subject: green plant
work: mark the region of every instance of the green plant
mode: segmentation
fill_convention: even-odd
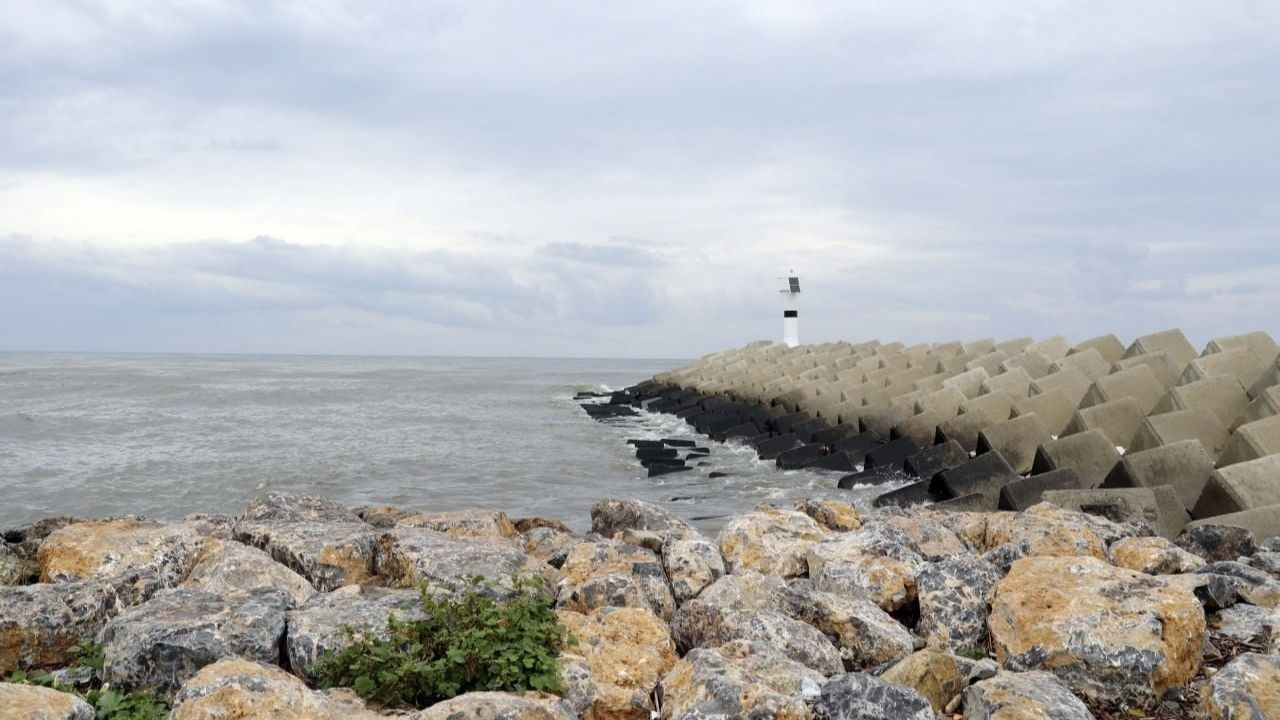
[[[103,646],[89,641],[83,641],[72,646],[71,651],[75,657],[78,665],[92,669],[99,674],[103,671],[105,664],[105,655]]]
[[[980,645],[968,645],[958,649],[956,654],[963,657],[974,660],[982,660],[988,657],[987,649]]]
[[[73,686],[59,682],[54,676],[46,672],[30,670],[16,670],[5,680],[10,683],[41,686],[78,696],[94,707],[96,720],[165,720],[169,713],[169,706],[165,701],[146,691],[121,692],[107,687],[92,687],[83,692]],[[79,664],[101,672],[103,665],[103,650],[101,646],[85,643],[72,647]]]
[[[349,687],[374,704],[392,707],[422,707],[472,690],[564,692],[557,659],[563,647],[577,643],[559,622],[540,578],[512,578],[516,592],[506,602],[499,603],[483,590],[494,586],[478,577],[467,578],[468,586],[458,597],[435,598],[424,583],[419,589],[423,613],[421,619],[402,620],[390,615],[384,631],[357,633],[344,626],[350,645],[337,653],[329,652],[312,667],[322,687]]]

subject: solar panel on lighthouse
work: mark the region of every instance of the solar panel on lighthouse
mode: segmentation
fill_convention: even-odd
[[[799,280],[798,277],[788,277],[789,285],[789,292],[796,293],[800,292]]]

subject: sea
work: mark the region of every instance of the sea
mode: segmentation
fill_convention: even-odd
[[[239,513],[253,497],[272,491],[322,494],[349,506],[388,504],[429,511],[498,507],[514,517],[547,516],[586,531],[592,502],[603,497],[633,497],[657,503],[712,533],[730,516],[764,503],[787,504],[804,497],[839,497],[863,504],[883,489],[837,490],[838,473],[802,470],[780,471],[744,446],[713,442],[673,416],[644,413],[614,424],[591,420],[572,398],[580,391],[604,392],[622,388],[683,364],[682,360],[34,353],[0,353],[0,530],[54,515],[97,517],[138,514],[170,522],[190,513]],[[652,478],[636,461],[627,438],[690,438],[711,450],[705,464],[690,471]]]

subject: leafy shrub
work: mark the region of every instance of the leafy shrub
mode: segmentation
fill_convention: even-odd
[[[423,612],[422,620],[400,620],[390,615],[384,632],[356,634],[349,626],[343,629],[352,644],[338,653],[329,652],[313,666],[321,687],[349,687],[374,704],[395,707],[423,707],[466,692],[480,690],[521,692],[528,689],[563,694],[557,659],[563,647],[577,643],[557,620],[551,600],[538,577],[512,578],[517,592],[503,604],[482,591],[494,586],[478,577],[468,578],[469,587],[458,597],[434,598],[425,584],[419,588]]]
[[[5,681],[10,683],[36,685],[79,696],[95,709],[96,720],[165,720],[169,714],[169,708],[166,702],[149,692],[136,691],[123,693],[108,687],[91,687],[83,693],[75,687],[60,682],[51,674],[38,671],[16,670]],[[90,645],[82,649],[81,662],[84,666],[94,668],[93,664],[85,663],[84,659],[98,662],[96,670],[101,670],[102,647]]]
[[[968,645],[957,649],[956,654],[962,657],[974,660],[982,660],[988,658],[988,653],[985,647],[978,645]]]

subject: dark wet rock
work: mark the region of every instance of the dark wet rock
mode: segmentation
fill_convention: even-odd
[[[652,531],[664,535],[671,532],[682,533],[693,530],[690,525],[665,509],[651,503],[633,499],[601,499],[593,503],[591,510],[592,525],[591,530],[605,538],[612,538],[617,533],[627,529]]]
[[[916,690],[889,682],[873,675],[855,672],[833,678],[822,688],[820,696],[814,704],[815,717],[819,720],[882,720],[889,718],[904,720],[934,720],[935,714],[930,702]]]
[[[166,693],[173,691],[200,669],[219,660],[237,656],[268,663],[280,663],[281,642],[285,632],[288,597],[275,590],[259,589],[233,600],[200,590],[180,588],[159,592],[147,602],[129,609],[109,621],[102,632],[105,660],[105,677],[111,683],[126,689],[153,688]]]
[[[735,641],[713,648],[694,648],[663,677],[658,690],[664,720],[729,720],[741,718],[768,718],[774,720],[807,720],[812,717],[808,702],[817,697],[825,680],[823,675],[791,659],[766,643]]]
[[[1280,578],[1280,552],[1263,550],[1260,549],[1247,559],[1245,563],[1250,566],[1266,572],[1274,577]]]
[[[361,523],[360,519],[355,513],[324,496],[273,492],[257,497],[250,501],[240,519],[240,523],[267,523],[271,524],[292,523],[320,523],[324,524]]]
[[[419,593],[416,589],[392,589],[362,586],[347,586],[324,594],[316,595],[303,605],[287,614],[286,652],[290,668],[309,682],[317,680],[310,668],[328,651],[339,652],[351,644],[352,639],[344,629],[349,628],[358,634],[367,633],[379,637],[384,636],[388,618],[391,614],[401,620],[419,619],[423,613]]]
[[[162,525],[135,516],[116,519],[78,523],[64,526],[50,533],[41,544],[38,553],[42,582],[72,582],[94,580],[108,582],[117,591],[121,603],[127,605],[145,601],[157,591],[176,586],[189,571],[206,538],[187,524]]]
[[[1252,533],[1242,528],[1231,526],[1209,524],[1184,529],[1175,540],[1176,545],[1202,558],[1208,562],[1231,561],[1254,554],[1256,546]]]
[[[568,687],[566,697],[579,717],[612,718],[620,720],[648,720],[654,709],[652,694],[661,678],[678,660],[668,626],[645,608],[599,608],[586,615],[569,611],[560,611],[558,615],[562,624],[578,642],[564,650],[561,656],[562,675]]]
[[[117,607],[116,593],[110,585],[100,582],[81,582],[77,583],[42,584],[0,588],[0,677],[7,677],[10,672],[19,667],[51,669],[70,664],[74,660],[73,645],[93,640]]]
[[[581,541],[570,549],[561,570],[561,576],[557,589],[557,607],[585,613],[600,607],[645,607],[664,620],[671,618],[675,608],[675,602],[659,558],[652,551],[616,540]]]
[[[1053,674],[1042,671],[1003,672],[993,677],[976,683],[965,691],[963,700],[965,720],[1030,720],[1034,718],[1057,720],[1095,720],[1094,716],[1083,702],[1069,691]]]
[[[16,720],[95,720],[96,714],[95,709],[82,699],[73,694],[39,686],[0,682],[0,717]]]
[[[545,563],[526,554],[520,544],[510,540],[478,537],[456,538],[431,530],[416,528],[397,528],[381,533],[377,554],[378,573],[381,580],[390,587],[408,588],[424,582],[433,589],[454,592],[470,587],[470,576],[478,576],[496,586],[490,590],[502,596],[513,590],[512,577],[540,577],[549,588],[555,579],[555,571]]]
[[[196,557],[192,568],[180,586],[207,591],[228,598],[235,597],[260,588],[273,588],[287,595],[293,605],[301,605],[315,594],[315,590],[307,579],[272,559],[265,552],[238,542],[208,539]]]
[[[987,614],[990,592],[1003,575],[995,566],[981,558],[970,555],[957,556],[923,564],[915,576],[919,613],[918,631],[928,646],[955,651],[985,646],[987,635]]]
[[[803,512],[775,508],[768,506],[759,506],[749,513],[731,518],[719,533],[718,540],[729,573],[747,570],[776,575],[786,578],[804,576],[809,570],[806,557],[811,546],[829,537],[831,533]]]
[[[723,577],[702,592],[700,596],[682,604],[670,625],[678,647],[682,651],[713,647],[735,640],[747,640],[767,644],[792,659],[825,675],[836,675],[844,669],[841,655],[830,639],[818,629],[777,609],[770,598],[785,588],[783,581],[775,576],[752,573],[740,573]]]
[[[357,519],[353,521],[331,523],[302,521],[279,523],[237,523],[234,539],[265,551],[272,558],[306,578],[318,592],[327,592],[346,585],[378,583],[376,577],[380,532]],[[427,532],[410,530],[405,532]]]
[[[220,720],[269,718],[273,720],[375,720],[381,716],[366,709],[363,702],[349,690],[312,691],[301,680],[278,667],[242,658],[229,658],[205,666],[184,683],[176,694],[170,720]]]
[[[1232,660],[1209,680],[1208,690],[1203,697],[1203,708],[1211,720],[1264,720],[1280,717],[1280,657],[1255,653],[1246,653]]]
[[[574,720],[575,716],[568,702],[555,696],[533,693],[522,695],[498,692],[470,692],[436,704],[426,709],[403,717],[402,720]]]
[[[1118,568],[1091,557],[1030,557],[1017,561],[993,591],[988,625],[996,658],[1007,670],[1050,670],[1072,690],[1100,703],[1150,706],[1167,690],[1185,685],[1200,669],[1206,628],[1202,607],[1193,593],[1173,581]]]
[[[664,569],[677,605],[697,596],[703,589],[725,575],[725,565],[717,544],[710,539],[697,534],[669,537],[662,546],[661,555]]]

